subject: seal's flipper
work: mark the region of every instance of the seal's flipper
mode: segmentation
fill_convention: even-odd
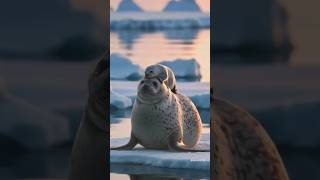
[[[169,142],[168,147],[170,151],[183,152],[210,152],[210,149],[193,149],[181,146],[179,146],[178,141],[178,134],[176,133],[172,133],[169,137]]]
[[[131,132],[131,136],[130,139],[128,143],[122,146],[118,147],[113,147],[109,149],[111,150],[130,150],[134,148],[138,143],[138,141],[132,133]]]

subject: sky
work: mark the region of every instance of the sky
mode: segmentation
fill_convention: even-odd
[[[134,0],[140,7],[146,11],[161,11],[168,2],[170,0]],[[196,1],[199,5],[202,10],[202,11],[206,12],[210,12],[210,0],[196,0]],[[116,9],[118,5],[121,0],[110,0],[110,7],[113,7],[111,8]]]

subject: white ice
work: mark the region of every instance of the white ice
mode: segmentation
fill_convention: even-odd
[[[115,92],[112,89],[110,85],[110,105],[118,109],[126,109],[132,106],[132,102],[130,98]]]
[[[184,78],[199,79],[201,76],[200,70],[200,66],[195,59],[175,59],[177,60],[169,61],[163,61],[159,63],[169,67],[173,70],[174,73],[176,78]]]
[[[172,152],[164,150],[148,150],[141,146],[142,145],[137,145],[133,150],[127,151],[116,151],[114,150],[110,151],[110,162],[113,163],[131,164],[153,166],[157,167],[174,168],[179,168],[199,170],[210,170],[210,152],[182,152]],[[110,146],[115,147],[126,144],[129,140],[130,126],[130,120],[124,120],[124,123],[116,124],[111,124],[111,135]],[[209,128],[204,128],[202,136],[200,141],[197,148],[210,149],[210,132]],[[126,128],[129,132],[123,133],[118,133],[118,131],[122,130],[121,132]]]
[[[144,74],[144,72],[142,68],[138,65],[134,64],[126,57],[122,55],[116,53],[112,53],[110,57],[110,79],[115,80],[113,79],[122,80],[126,79],[129,80],[137,80],[141,78]]]
[[[177,88],[178,92],[183,94],[189,97],[197,107],[198,108],[205,109],[209,109],[210,107],[210,85],[209,83],[201,82],[177,82]],[[112,91],[122,96],[129,97],[132,101],[135,99],[137,92],[138,81],[111,81],[110,84],[112,87]]]

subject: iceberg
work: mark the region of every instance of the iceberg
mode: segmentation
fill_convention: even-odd
[[[177,59],[173,61],[163,61],[159,63],[161,64],[170,67],[173,71],[177,79],[195,80],[199,80],[201,79],[200,66],[195,59]]]
[[[115,53],[110,55],[110,79],[113,80],[137,80],[141,79],[144,75],[144,72],[142,68],[138,65],[134,64],[127,58],[119,54]]]
[[[163,11],[165,12],[172,11],[176,12],[177,11],[183,11],[200,12],[201,10],[200,8],[195,1],[196,0],[171,0],[166,6]]]
[[[120,12],[125,11],[142,12],[143,10],[132,0],[123,0],[119,5],[117,11]]]

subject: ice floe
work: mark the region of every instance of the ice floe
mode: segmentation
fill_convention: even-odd
[[[134,64],[126,57],[116,53],[112,53],[110,57],[110,79],[113,80],[137,80],[143,77],[144,73],[143,69],[138,65]]]
[[[198,170],[210,170],[210,152],[195,152],[197,153],[191,152],[172,152],[164,150],[152,150],[146,149],[138,144],[133,150],[124,151],[120,151],[110,150],[110,162],[113,163],[130,164],[151,166],[169,168],[189,169]],[[205,128],[206,132],[202,134],[201,140],[197,146],[199,148],[206,149],[210,149],[210,137],[209,128]],[[111,147],[114,147],[122,145],[128,142],[130,138],[115,138],[111,137],[110,143]]]
[[[180,78],[194,80],[198,80],[201,78],[200,67],[199,63],[194,59],[175,59],[177,60],[169,61],[163,61],[159,63],[162,64],[171,68],[172,69],[174,73],[176,78],[178,79]]]
[[[111,107],[119,109],[124,109],[128,108],[132,106],[132,102],[131,99],[125,96],[120,94],[113,91],[112,90],[111,86],[110,88],[110,103]]]

